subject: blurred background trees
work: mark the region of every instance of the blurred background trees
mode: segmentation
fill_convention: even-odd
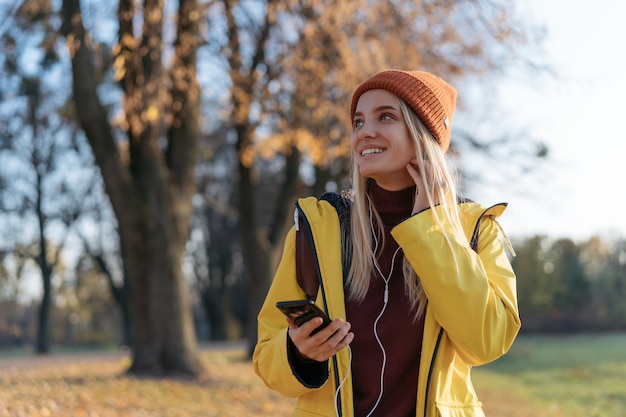
[[[437,73],[460,89],[489,84],[488,80],[513,67],[538,65],[530,57],[541,47],[541,29],[520,20],[513,3],[495,0],[366,2],[229,0],[161,2],[79,0],[23,0],[16,2],[0,1],[1,68],[0,90],[0,346],[32,346],[42,354],[52,345],[125,344],[133,347],[133,370],[139,373],[181,372],[199,374],[195,340],[247,339],[251,350],[256,336],[256,316],[282,248],[282,239],[292,221],[294,198],[348,187],[348,106],[351,93],[360,82],[382,68],[420,68]],[[519,256],[513,262],[518,275],[519,299],[525,331],[625,328],[624,277],[626,243],[595,238],[583,243],[537,236],[514,242]],[[467,188],[486,180],[476,159],[507,153],[507,173],[514,175],[541,161],[549,151],[540,141],[528,136],[491,137],[456,123],[452,153],[468,180]],[[460,93],[459,114],[469,105]],[[32,285],[34,275],[42,284]]]
[[[626,329],[626,317],[623,313],[625,304],[620,299],[626,295],[626,248],[624,239],[609,241],[595,236],[584,242],[576,243],[567,238],[551,239],[545,236],[535,236],[516,243],[517,257],[513,259],[513,266],[518,277],[518,296],[524,331],[563,332],[616,330]]]
[[[69,87],[69,78],[63,74],[55,46],[58,36],[48,7],[25,4],[17,9],[10,33],[4,34],[4,67],[1,92],[3,99],[1,103],[2,148],[1,196],[0,207],[8,226],[3,235],[5,242],[14,244],[12,258],[22,265],[25,260],[31,261],[37,267],[41,280],[42,294],[37,316],[37,332],[35,348],[38,353],[47,353],[50,348],[50,314],[54,298],[53,279],[61,269],[64,261],[61,257],[68,236],[75,223],[89,208],[89,200],[84,198],[91,194],[96,176],[89,164],[89,154],[76,140],[76,127],[67,117],[72,110],[68,102],[69,92],[62,89]]]

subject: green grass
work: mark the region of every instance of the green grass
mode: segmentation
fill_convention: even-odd
[[[491,407],[501,407],[498,415],[503,417],[509,401],[513,399],[533,404],[538,410],[537,416],[597,417],[626,417],[626,334],[604,334],[602,335],[581,335],[550,337],[544,336],[520,336],[506,356],[491,364],[473,370],[473,378],[480,395],[483,391],[488,399],[483,398],[487,410]]]

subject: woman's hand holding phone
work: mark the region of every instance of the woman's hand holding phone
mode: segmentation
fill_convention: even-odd
[[[289,326],[288,335],[302,356],[317,361],[325,361],[342,349],[350,344],[354,337],[350,330],[351,325],[340,318],[331,321],[328,317],[311,302],[307,300],[277,303],[277,307],[284,312]]]
[[[304,323],[299,328],[291,319],[287,318],[289,326],[288,335],[302,356],[320,362],[327,360],[352,342],[354,335],[350,330],[351,325],[340,318],[334,320],[324,328],[312,334],[324,321],[319,317],[315,317]]]

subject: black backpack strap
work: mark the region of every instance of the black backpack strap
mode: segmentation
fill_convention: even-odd
[[[305,292],[308,299],[315,300],[317,296],[320,283],[317,274],[317,269],[315,257],[313,250],[312,243],[302,224],[303,221],[299,216],[297,220],[299,222],[296,234],[296,273],[297,281],[300,286]],[[328,192],[322,195],[319,200],[328,201],[337,211],[341,231],[342,249],[342,268],[345,282],[350,265],[349,255],[349,251],[344,250],[350,234],[350,221],[351,189],[340,193]]]
[[[316,300],[319,285],[311,240],[304,229],[303,221],[299,216],[297,220],[299,223],[296,234],[296,275],[297,281],[300,286],[305,292],[309,300]]]
[[[336,209],[340,225],[342,256],[343,283],[346,282],[350,267],[352,250],[351,249],[350,227],[351,209],[351,204],[353,200],[354,191],[350,189],[351,190],[344,190],[340,193],[329,192],[322,195],[319,199],[327,201]]]

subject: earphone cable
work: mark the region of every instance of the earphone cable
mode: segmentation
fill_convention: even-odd
[[[336,390],[334,398],[335,414],[338,417],[339,417],[338,402],[338,398],[340,391],[344,384],[347,380],[351,367],[352,357],[352,352],[350,346],[348,345],[347,347],[349,354],[348,366],[344,377],[339,385]]]

